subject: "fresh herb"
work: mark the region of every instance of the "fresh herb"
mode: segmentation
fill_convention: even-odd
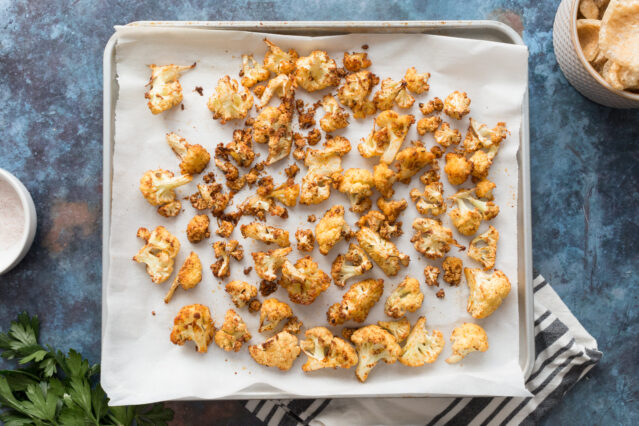
[[[61,352],[49,346],[43,347],[38,342],[40,324],[37,316],[31,317],[23,311],[12,324],[8,332],[0,334],[0,344],[1,356],[6,359],[16,359],[20,367],[14,370],[0,370],[0,421],[7,426],[39,425],[69,425],[73,426],[98,425],[113,425],[117,426],[132,425],[166,425],[173,417],[173,411],[160,403],[149,405],[112,407],[108,405],[109,400],[99,383],[99,365],[91,365],[77,352],[71,349],[66,356]]]

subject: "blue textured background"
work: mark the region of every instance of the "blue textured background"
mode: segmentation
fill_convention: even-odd
[[[102,144],[102,52],[114,25],[139,20],[323,20],[497,19],[520,31],[530,50],[530,101],[534,262],[535,269],[544,275],[583,324],[597,339],[605,357],[544,420],[546,424],[639,424],[638,345],[639,246],[638,203],[639,171],[639,110],[612,110],[583,99],[566,81],[556,63],[552,46],[552,23],[559,0],[385,1],[227,1],[223,2],[121,1],[0,1],[0,166],[16,174],[32,192],[40,220],[34,246],[19,267],[0,279],[0,328],[4,329],[21,309],[37,314],[43,319],[43,340],[62,348],[75,347],[96,363],[100,357]],[[252,421],[237,402],[171,404],[177,413],[175,424],[193,424],[197,418],[232,423]]]

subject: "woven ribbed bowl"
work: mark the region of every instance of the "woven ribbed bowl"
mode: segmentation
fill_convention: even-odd
[[[591,65],[587,62],[581,49],[577,34],[577,28],[576,24],[578,12],[579,0],[562,0],[555,17],[553,29],[553,43],[556,58],[562,71],[567,79],[582,95],[596,103],[615,108],[639,108],[639,94],[617,90],[611,87]]]

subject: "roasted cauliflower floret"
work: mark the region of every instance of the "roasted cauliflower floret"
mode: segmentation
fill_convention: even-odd
[[[267,225],[259,222],[253,222],[249,224],[241,225],[240,229],[243,237],[246,238],[250,238],[269,244],[274,243],[281,247],[286,247],[290,246],[289,233],[285,230]]]
[[[489,346],[487,336],[485,331],[481,326],[470,323],[464,323],[464,324],[454,329],[451,335],[452,349],[452,355],[445,361],[450,364],[459,362],[470,353],[477,351],[484,352],[488,350]]]
[[[477,183],[475,190],[475,194],[480,198],[492,201],[494,198],[492,191],[496,186],[494,183],[487,179],[484,179]]]
[[[352,320],[360,323],[365,321],[371,308],[378,302],[382,295],[384,287],[382,279],[367,279],[353,284],[343,296],[341,303],[335,303],[327,310],[327,319],[330,324],[334,326],[342,324],[347,321]]]
[[[253,125],[253,135],[256,143],[267,143],[269,148],[269,153],[266,161],[266,165],[270,165],[288,156],[292,147],[293,137],[293,133],[291,129],[293,113],[293,109],[292,98],[285,98],[278,107],[267,107],[263,109],[257,117]]]
[[[300,190],[300,186],[294,182],[292,178],[287,179],[286,181],[277,187],[274,187],[271,177],[266,177],[260,180],[260,185],[258,189],[258,194],[267,198],[275,199],[288,207],[292,207],[296,205]]]
[[[258,110],[266,106],[274,96],[281,98],[292,98],[293,92],[293,80],[287,75],[281,74],[269,81],[259,99],[259,104],[257,107]]]
[[[429,265],[427,265],[424,269],[425,280],[427,285],[430,286],[439,286],[438,279],[438,278],[440,274],[440,269],[437,267]]]
[[[447,122],[443,122],[439,128],[434,132],[434,138],[437,143],[446,148],[452,145],[457,145],[461,140],[461,134],[458,130],[450,128],[450,126]]]
[[[146,264],[146,270],[152,281],[157,284],[163,283],[171,276],[174,266],[174,261],[180,249],[180,244],[178,239],[162,226],[158,226],[151,233],[145,228],[139,228],[137,232],[138,237],[144,239],[146,243],[133,258],[134,261]]]
[[[333,96],[329,94],[323,97],[321,103],[322,107],[326,113],[320,120],[320,125],[321,129],[328,133],[339,129],[346,128],[349,124],[349,114],[340,106]]]
[[[252,94],[245,88],[241,88],[235,79],[232,79],[227,75],[218,80],[214,95],[213,93],[207,103],[207,107],[213,114],[213,119],[219,119],[222,124],[234,119],[241,119],[245,118],[248,112],[252,107],[254,102]]]
[[[502,271],[495,269],[493,273],[487,273],[478,268],[464,268],[464,274],[470,289],[467,310],[474,318],[479,319],[485,318],[492,314],[501,304],[510,292],[511,286],[508,278]]]
[[[449,198],[453,200],[457,203],[457,207],[449,212],[451,218],[454,225],[462,235],[473,235],[478,229],[482,220],[491,220],[499,214],[499,207],[491,201],[482,201],[475,198],[472,194],[473,190],[461,190]],[[472,210],[467,207],[467,202],[474,206]]]
[[[185,138],[181,137],[175,133],[171,132],[166,134],[166,139],[168,144],[177,156],[178,155],[182,161],[180,164],[180,170],[183,175],[188,175],[201,173],[207,166],[210,160],[210,155],[207,150],[198,144],[192,145],[187,142]]]
[[[375,94],[373,98],[373,102],[378,110],[383,111],[392,109],[393,104],[395,104],[400,108],[410,108],[416,100],[410,94],[407,89],[407,82],[403,80],[395,81],[390,78],[382,80],[380,89]]]
[[[195,209],[200,210],[211,209],[211,213],[215,216],[219,216],[223,213],[230,201],[234,193],[224,193],[222,185],[213,181],[210,183],[197,185],[198,192],[192,194],[189,198],[191,204]]]
[[[283,321],[292,317],[293,317],[293,311],[287,303],[282,302],[275,298],[271,298],[264,301],[260,310],[260,325],[258,332],[262,333],[275,330]]]
[[[297,316],[294,316],[289,319],[288,320],[282,329],[282,331],[285,331],[291,334],[298,335],[301,330],[303,326],[303,321],[299,320]]]
[[[290,74],[295,68],[295,63],[299,56],[295,50],[291,49],[287,52],[285,52],[267,39],[263,39],[269,48],[269,51],[265,54],[264,61],[264,67],[271,72],[277,75],[282,74]]]
[[[372,264],[362,249],[358,246],[352,243],[351,242],[349,249],[345,255],[339,254],[333,262],[331,269],[331,275],[335,284],[340,287],[343,287],[348,279],[361,275],[372,268]]]
[[[391,170],[387,164],[383,163],[378,163],[380,164],[374,166],[373,179],[375,187],[380,193],[384,198],[391,198],[394,194],[393,185],[397,178],[396,173]]]
[[[251,88],[258,83],[267,80],[270,76],[270,71],[265,68],[254,59],[252,55],[242,54],[242,68],[240,74],[242,87]]]
[[[449,256],[445,258],[442,264],[442,268],[444,272],[443,276],[443,280],[449,284],[453,286],[457,286],[461,282],[461,278],[463,266],[462,260],[458,258]]]
[[[235,228],[236,223],[236,219],[230,218],[220,217],[217,219],[218,227],[215,232],[218,235],[224,238],[228,238],[232,233]]]
[[[174,320],[174,325],[170,337],[171,342],[177,345],[182,345],[189,340],[195,342],[198,353],[206,353],[209,345],[213,339],[215,331],[214,323],[208,307],[200,304],[195,304],[182,307],[178,313]]]
[[[493,129],[489,129],[487,125],[478,122],[471,117],[467,133],[464,140],[463,145],[466,152],[471,153],[476,151],[481,148],[488,149],[497,149],[502,141],[507,137],[509,133],[504,122],[499,122]]]
[[[273,198],[268,198],[258,194],[254,195],[249,197],[240,205],[240,210],[243,215],[254,216],[261,220],[265,220],[267,212],[268,213],[273,216],[278,216],[284,218],[288,218],[288,212],[284,207],[276,205]]]
[[[176,200],[175,188],[191,182],[192,178],[190,175],[183,175],[175,177],[173,173],[169,171],[161,169],[147,171],[141,178],[139,187],[141,192],[144,197],[151,205],[158,206],[164,205],[172,202]]]
[[[314,327],[305,332],[306,339],[300,343],[301,350],[308,356],[307,362],[303,365],[302,370],[306,372],[314,371],[324,368],[349,368],[357,364],[358,358],[355,349],[345,341],[333,335],[326,327]]]
[[[215,263],[210,265],[213,275],[218,278],[225,278],[229,276],[230,272],[230,265],[231,257],[239,261],[243,259],[244,254],[242,246],[238,242],[237,240],[229,240],[228,243],[223,241],[218,241],[213,244],[214,254],[217,260]]]
[[[377,325],[389,332],[396,339],[398,343],[400,343],[405,340],[408,336],[410,332],[410,322],[405,318],[394,321],[378,321]]]
[[[441,117],[437,116],[432,116],[430,117],[423,118],[418,121],[416,126],[418,134],[422,136],[428,133],[433,133],[437,131],[439,127],[442,122]]]
[[[373,175],[369,170],[358,168],[352,168],[346,170],[342,175],[338,175],[334,180],[334,184],[337,189],[348,196],[351,204],[351,211],[357,213],[361,213],[369,209],[372,203],[370,199],[374,185]]]
[[[198,256],[195,252],[191,252],[180,269],[167,294],[164,299],[165,303],[169,303],[171,300],[176,289],[181,286],[184,290],[188,290],[198,285],[202,279],[202,265]]]
[[[383,239],[389,240],[392,238],[397,237],[403,234],[403,232],[401,228],[402,222],[390,223],[384,215],[380,211],[372,210],[360,218],[356,223],[357,226],[361,228],[366,227],[378,233]]]
[[[338,96],[340,103],[352,109],[354,118],[364,118],[375,113],[376,109],[375,105],[372,101],[368,99],[373,87],[379,83],[379,78],[369,71],[361,71],[347,75],[343,84],[338,90]]]
[[[343,63],[345,68],[349,71],[354,73],[366,68],[367,68],[373,64],[368,58],[367,52],[355,52],[351,53],[347,52],[344,52]]]
[[[435,161],[435,156],[422,145],[421,142],[413,142],[412,146],[406,148],[400,151],[396,156],[397,166],[397,180],[405,184],[408,184],[413,176],[418,173],[421,169]]]
[[[231,156],[240,167],[250,167],[254,159],[255,154],[252,148],[252,133],[250,128],[248,129],[236,129],[233,133],[233,140],[227,144],[222,148],[224,153],[229,156]],[[219,144],[217,148],[221,148]]]
[[[444,170],[451,185],[460,185],[464,183],[472,171],[472,165],[462,154],[450,152],[445,155],[445,165]]]
[[[257,296],[257,288],[254,286],[246,282],[238,280],[230,281],[225,287],[225,291],[231,296],[232,301],[237,308],[240,309],[247,305],[249,301]]]
[[[356,346],[359,362],[356,371],[357,378],[362,382],[365,382],[370,372],[380,360],[390,364],[395,363],[403,351],[394,337],[388,332],[382,328],[376,325],[370,325],[359,329],[352,334],[351,340]]]
[[[282,266],[286,259],[286,256],[292,251],[292,247],[287,247],[285,248],[276,249],[265,252],[259,252],[251,253],[254,260],[255,267],[255,271],[258,275],[261,278],[268,281],[273,281],[277,279],[276,273]]]
[[[233,309],[229,309],[226,313],[223,325],[215,334],[214,339],[216,344],[222,349],[228,352],[229,351],[239,352],[243,344],[252,338],[245,323],[240,316]]]
[[[297,249],[300,251],[310,252],[313,251],[315,240],[315,238],[312,230],[308,229],[298,229],[295,234],[297,242]]]
[[[275,367],[285,371],[290,369],[301,351],[299,346],[297,337],[285,331],[282,331],[259,345],[253,345],[249,346],[249,352],[252,358],[259,364],[269,367]]]
[[[231,162],[227,161],[223,161],[215,157],[215,163],[218,168],[224,173],[226,180],[226,184],[229,189],[233,191],[238,192],[245,186],[246,182],[245,176],[240,176],[238,168],[234,166]]]
[[[488,270],[494,268],[496,257],[497,245],[499,238],[499,232],[493,226],[489,226],[488,230],[474,238],[469,245],[468,256],[472,259],[482,264],[484,270]]]
[[[359,244],[383,271],[387,276],[391,277],[397,275],[401,266],[408,266],[410,260],[409,256],[399,251],[394,243],[383,238],[376,232],[368,227],[363,227],[357,232],[356,236]]]
[[[410,67],[406,72],[404,78],[407,84],[406,86],[408,90],[412,92],[417,94],[421,94],[429,90],[429,86],[428,81],[430,77],[430,73],[418,73],[414,67]]]
[[[292,302],[304,305],[310,304],[323,292],[330,286],[331,280],[329,276],[318,268],[318,265],[309,255],[298,260],[294,265],[290,261],[285,260],[282,266],[282,277],[279,282],[282,287],[288,291],[289,298]]]
[[[445,344],[445,340],[442,333],[438,330],[434,330],[429,334],[425,327],[426,323],[426,318],[422,316],[418,319],[410,333],[402,351],[399,361],[403,364],[412,367],[422,366],[427,363],[434,363],[442,351]]]
[[[375,124],[380,130],[374,130],[358,145],[358,150],[363,157],[368,158],[375,156],[381,156],[380,162],[391,164],[395,158],[395,156],[400,149],[410,127],[414,122],[414,116],[410,115],[400,115],[393,111],[390,110],[381,112],[375,119]]]
[[[343,170],[341,166],[341,157],[351,150],[350,142],[346,138],[340,137],[336,137],[327,140],[324,144],[324,149],[320,150],[316,149],[309,149],[306,154],[305,159],[305,164],[309,170],[302,180],[300,199],[300,203],[305,205],[314,204],[318,204],[330,197],[330,187],[333,181],[333,176],[335,176]]]
[[[447,96],[444,101],[444,105],[443,110],[445,114],[454,119],[460,120],[464,116],[470,112],[470,105],[471,101],[468,97],[466,92],[454,91]]]
[[[411,240],[414,244],[416,250],[431,259],[443,258],[450,249],[450,245],[454,245],[463,250],[463,246],[459,245],[453,237],[452,231],[442,225],[440,221],[429,218],[416,218],[412,225],[416,232]]]
[[[446,211],[447,207],[443,197],[443,186],[441,182],[433,182],[426,185],[423,193],[415,188],[411,189],[409,194],[413,202],[414,202],[419,213],[423,215],[430,215],[434,217],[441,215]]]
[[[178,66],[173,64],[160,66],[154,64],[149,66],[151,67],[150,89],[145,94],[145,98],[148,99],[148,106],[153,114],[158,114],[171,108],[181,103],[183,99],[182,88],[179,79],[181,73],[195,67],[195,63],[189,66]]]
[[[178,199],[169,203],[159,206],[157,209],[158,214],[165,217],[173,217],[177,216],[180,212],[182,207],[181,203]]]
[[[423,293],[421,291],[419,281],[410,277],[406,277],[388,297],[385,303],[384,312],[389,316],[393,318],[402,318],[407,312],[415,312],[422,305],[424,297]]]
[[[295,65],[294,80],[296,84],[309,92],[317,91],[332,86],[337,86],[340,81],[340,77],[337,71],[337,67],[335,61],[329,57],[325,51],[316,51],[311,52],[309,56],[301,57],[297,59]]]
[[[402,212],[406,209],[407,203],[405,199],[397,200],[393,200],[387,201],[382,198],[378,198],[377,202],[377,206],[381,211],[385,217],[388,222],[394,223]]]
[[[444,104],[440,98],[436,97],[429,101],[425,104],[421,103],[419,104],[419,108],[423,115],[427,115],[431,114],[435,112],[440,112],[444,108]]]
[[[321,254],[326,255],[340,239],[345,237],[350,231],[350,229],[344,218],[344,208],[340,205],[334,205],[331,209],[327,210],[322,218],[317,224],[315,229],[315,233],[319,248]]]

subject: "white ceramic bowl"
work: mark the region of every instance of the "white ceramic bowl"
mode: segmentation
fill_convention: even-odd
[[[566,78],[582,95],[596,103],[616,108],[639,108],[639,94],[613,89],[586,60],[582,51],[578,40],[576,23],[578,14],[578,7],[580,0],[563,0],[560,5],[556,14],[553,29],[553,42],[555,54],[560,67]]]
[[[24,214],[25,223],[20,241],[11,249],[0,253],[0,276],[13,268],[22,260],[30,248],[34,239],[37,226],[37,217],[34,202],[29,192],[19,179],[9,172],[0,168],[0,181],[8,182],[10,186],[14,189],[20,200]]]

